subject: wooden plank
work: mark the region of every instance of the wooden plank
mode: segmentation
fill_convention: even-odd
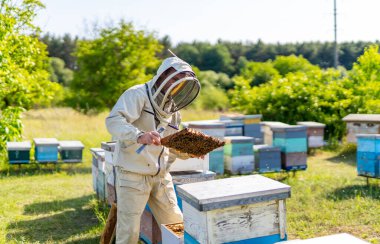
[[[201,243],[210,243],[208,242],[209,236],[209,234],[207,226],[207,215],[205,212],[201,212],[199,211],[189,204],[187,202],[183,201],[184,224],[185,230],[190,235]]]
[[[276,201],[272,201],[268,202],[265,202],[243,206],[234,206],[227,208],[214,210],[207,212],[207,220],[208,234],[209,238],[208,242],[200,242],[203,243],[225,243],[242,240],[250,239],[258,237],[271,235],[279,233],[278,212],[278,205]]]
[[[286,237],[286,211],[285,200],[279,200],[278,202],[279,226],[280,234],[280,238],[283,239]]]

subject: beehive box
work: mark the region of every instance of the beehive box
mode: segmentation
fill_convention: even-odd
[[[261,125],[261,129],[263,133],[264,140],[264,144],[271,145],[273,144],[273,133],[272,128],[275,127],[282,126],[286,126],[287,124],[280,122],[268,121],[264,121],[260,123]]]
[[[183,208],[185,232],[185,243],[235,243],[239,242],[250,243],[272,243],[286,239],[286,211],[285,202],[286,198],[290,197],[290,186],[281,183],[259,175],[252,175],[248,176],[236,177],[204,182],[182,185],[177,187],[178,193],[183,202]]]
[[[96,193],[97,191],[97,185],[98,169],[98,165],[102,165],[102,162],[104,162],[105,153],[103,149],[99,148],[92,148],[90,149],[92,156],[92,171],[93,189]]]
[[[140,232],[140,239],[144,240],[145,243],[161,243],[161,231],[159,226],[154,218],[148,205],[145,208],[145,209],[141,219]],[[178,186],[184,184],[199,182],[203,181],[207,181],[215,179],[216,173],[209,171],[204,172],[201,170],[196,171],[176,172],[171,173],[173,181],[175,192],[177,187]],[[177,195],[177,203],[182,211],[182,201]]]
[[[297,122],[298,125],[302,125],[307,127],[307,134],[308,144],[308,148],[315,148],[322,147],[324,146],[324,142],[323,137],[324,139],[324,134],[325,124],[314,122],[308,121],[304,121],[306,122]]]
[[[220,121],[224,123],[226,127],[225,136],[243,136],[244,134],[244,115],[236,114],[226,114],[220,116]]]
[[[347,142],[354,143],[356,143],[356,135],[359,134],[380,134],[380,114],[350,114],[348,115],[342,119],[346,124],[347,138]]]
[[[281,171],[281,151],[279,147],[270,146],[263,144],[265,145],[255,145],[254,148],[254,153],[255,171],[257,171],[261,173],[270,172],[277,172]]]
[[[8,158],[10,164],[22,164],[29,163],[30,159],[30,156],[31,144],[28,140],[23,142],[7,142],[7,146]]]
[[[369,242],[364,241],[349,234],[345,233],[339,233],[341,234],[337,234],[326,236],[314,238],[301,240],[293,240],[277,243],[280,244],[331,244],[341,244],[339,243],[346,244],[364,244],[368,243],[369,244]]]
[[[162,244],[183,244],[184,242],[183,223],[178,223],[174,224],[162,224],[161,226],[162,240]],[[175,229],[176,231],[172,230]],[[179,226],[181,227],[176,227]]]
[[[225,137],[224,156],[224,164],[225,172],[232,174],[244,174],[253,172],[254,166],[253,143],[253,137],[237,136],[231,136],[229,137]]]
[[[59,141],[59,150],[60,156],[62,161],[67,163],[82,162],[82,154],[84,147],[84,145],[79,141]]]
[[[114,141],[110,142],[102,142],[100,147],[104,150],[105,154],[105,162],[104,166],[105,180],[105,198],[108,204],[110,205],[115,202],[116,202],[116,192],[115,183],[116,177],[115,168],[113,162],[113,156],[115,149],[116,143],[117,142]]]
[[[358,175],[371,177],[380,178],[380,134],[357,134],[357,167]]]
[[[57,139],[55,138],[35,138],[33,139],[35,146],[35,160],[40,163],[50,162],[54,163],[58,161],[58,149],[59,143]]]
[[[185,160],[178,158],[171,164],[170,168],[170,172],[177,172],[188,171],[201,170],[205,172],[209,170],[209,154],[206,154],[204,158],[205,159],[197,158],[190,158]]]
[[[258,142],[263,140],[263,134],[261,130],[261,126],[260,122],[261,122],[262,115],[258,114],[256,115],[245,115],[244,118],[244,136],[254,137],[257,141],[255,141],[255,144],[259,144]],[[257,139],[261,139],[262,140],[257,140]]]
[[[306,126],[283,125],[283,126],[272,127],[273,135],[273,145],[281,148],[282,168],[286,170],[303,170],[307,168],[306,162],[307,160],[307,130]]]
[[[223,175],[224,173],[224,149],[225,148],[221,147],[217,149],[216,149],[209,153],[209,169],[219,175]]]

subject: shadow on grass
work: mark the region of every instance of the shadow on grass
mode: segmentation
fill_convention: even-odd
[[[356,153],[342,153],[332,157],[326,159],[326,160],[333,163],[343,163],[356,167]]]
[[[7,227],[8,235],[8,239],[13,240],[20,241],[44,243],[50,241],[54,242],[67,240],[71,237],[84,234],[100,224],[98,221],[91,206],[90,202],[93,197],[90,195],[71,199],[61,201],[35,203],[25,206],[24,215],[41,215],[45,216],[30,220],[21,220],[10,223]],[[98,239],[92,237],[87,240],[75,241],[69,243],[99,243]]]
[[[82,174],[87,174],[91,173],[91,168],[83,163],[73,163],[69,164],[59,163],[44,163],[40,164],[36,163],[29,163],[31,164],[13,165],[0,165],[0,177],[13,176],[36,175],[54,174],[55,173],[65,172],[69,175]]]
[[[327,194],[327,199],[338,201],[351,199],[360,198],[371,198],[375,200],[379,200],[380,202],[380,187],[376,185],[351,185],[345,187],[339,188]]]

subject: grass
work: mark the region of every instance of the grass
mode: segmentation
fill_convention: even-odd
[[[110,137],[105,128],[104,119],[108,114],[104,113],[94,116],[87,116],[66,108],[44,109],[30,111],[24,114],[23,122],[25,126],[24,139],[30,140],[35,137],[55,137],[60,140],[80,140],[85,144],[84,157],[84,163],[72,165],[65,164],[53,165],[23,165],[20,169],[16,166],[0,165],[0,243],[97,243],[104,224],[104,212],[102,206],[97,203],[92,189],[91,170],[91,156],[88,149],[92,147],[99,147],[101,141],[108,141]],[[350,233],[373,243],[380,243],[380,180],[371,179],[368,187],[365,179],[356,175],[355,156],[351,150],[342,150],[318,151],[308,158],[309,168],[303,172],[298,172],[294,175],[282,173],[265,175],[291,185],[292,189],[292,196],[287,201],[287,223],[289,239],[301,239],[343,232]],[[217,113],[190,110],[182,112],[183,120],[211,119],[219,117]]]

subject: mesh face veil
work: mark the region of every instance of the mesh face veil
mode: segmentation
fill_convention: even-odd
[[[167,65],[165,70],[158,74],[151,87],[151,100],[156,110],[165,117],[169,116],[173,113],[189,105],[198,95],[200,91],[200,83],[195,76],[190,66],[179,58],[168,58],[175,61],[171,65]]]

